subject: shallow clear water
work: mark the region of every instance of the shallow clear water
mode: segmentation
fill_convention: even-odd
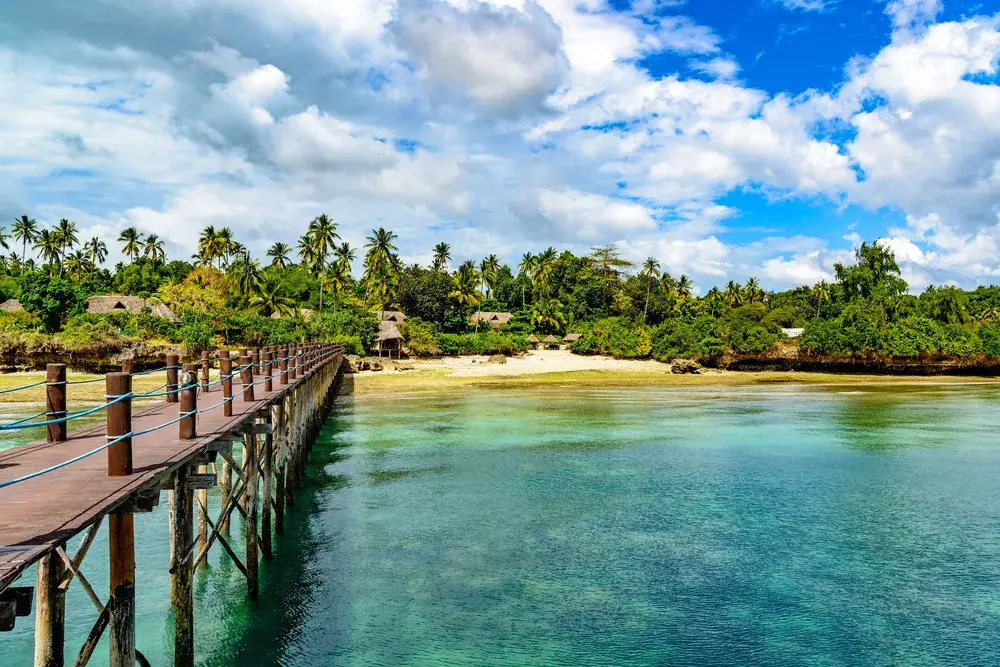
[[[745,388],[513,391],[478,391],[343,399],[314,451],[309,481],[291,515],[274,564],[263,565],[262,598],[256,606],[245,601],[239,573],[218,551],[196,584],[199,663],[206,665],[751,665],[992,665],[1000,663],[1000,504],[999,389],[980,386],[844,391],[779,386]],[[154,665],[169,665],[173,634],[169,614],[165,507],[137,518],[138,646]],[[97,614],[76,585],[71,588],[67,650],[74,655]],[[0,636],[0,664],[30,664],[32,619],[20,619],[16,633]],[[98,590],[107,589],[106,554],[99,543],[84,566]],[[107,664],[102,646],[91,664]]]

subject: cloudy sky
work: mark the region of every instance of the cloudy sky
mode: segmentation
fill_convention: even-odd
[[[689,273],[703,292],[713,284],[754,275],[768,288],[782,288],[826,278],[861,239],[885,238],[898,254],[911,285],[1000,283],[1000,79],[1000,3],[925,0],[218,0],[36,0],[0,4],[0,221],[27,213],[46,223],[69,216],[84,233],[113,240],[126,225],[162,235],[171,255],[188,257],[204,225],[230,226],[257,255],[277,240],[293,243],[311,218],[324,211],[339,221],[344,239],[359,245],[374,226],[396,230],[404,260],[427,262],[434,242],[451,242],[455,261],[495,252],[514,264],[523,252],[554,246],[584,252],[593,244],[617,242],[629,258],[657,257],[671,274]]]

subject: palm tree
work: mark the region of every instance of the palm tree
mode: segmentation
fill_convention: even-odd
[[[523,253],[521,262],[518,267],[519,276],[524,276],[531,280],[533,279],[533,276],[537,266],[537,259],[531,252]],[[522,284],[522,309],[525,305],[525,291]]]
[[[50,271],[50,278],[53,274],[53,269],[57,267],[61,268],[60,263],[62,250],[62,246],[56,232],[48,229],[42,229],[38,235],[34,247],[35,250],[39,251],[40,256],[49,263]]]
[[[334,308],[334,312],[336,312],[338,298],[341,293],[349,284],[351,279],[350,274],[350,260],[344,261],[338,260],[330,265],[329,271],[325,276],[325,286],[330,292],[333,299]]]
[[[78,240],[76,224],[63,217],[57,224],[55,231],[62,249],[62,254],[65,259],[66,251],[74,247]]]
[[[675,290],[679,301],[682,302],[687,300],[692,296],[693,284],[691,279],[686,274],[682,274],[675,285]]]
[[[335,264],[349,276],[352,269],[351,263],[356,259],[356,251],[346,242],[344,242],[336,248],[335,252],[337,259]]]
[[[267,256],[272,258],[271,266],[281,268],[287,267],[290,262],[290,258],[291,248],[286,244],[282,242],[276,242],[267,250]]]
[[[562,311],[562,305],[557,299],[547,299],[536,305],[532,312],[532,322],[542,328],[558,329],[566,324],[566,319]]]
[[[366,286],[366,301],[373,297],[376,302],[383,304],[388,300],[389,292],[396,281],[401,267],[397,254],[397,248],[393,242],[398,238],[396,234],[383,228],[372,231],[372,235],[366,238],[365,270],[362,278]]]
[[[244,297],[249,297],[256,293],[261,279],[259,261],[251,259],[248,253],[242,252],[237,258],[229,267],[228,271],[233,277],[237,288]]]
[[[38,228],[36,220],[30,218],[26,215],[22,215],[21,217],[16,219],[12,228],[14,239],[22,241],[22,248],[21,263],[23,264],[26,258],[26,247],[29,242],[33,243],[37,240]]]
[[[87,253],[82,250],[78,250],[65,258],[65,265],[67,272],[70,276],[79,277],[83,275],[91,273],[95,267]]]
[[[295,301],[289,297],[283,285],[276,275],[265,271],[257,282],[253,285],[254,291],[249,297],[248,304],[251,309],[262,315],[270,315],[274,313],[284,316],[289,316],[295,313]]]
[[[829,302],[831,299],[831,293],[829,284],[824,280],[822,280],[814,286],[812,290],[812,295],[816,301],[816,318],[820,317],[820,310],[823,302]]]
[[[318,272],[318,267],[319,257],[316,248],[308,234],[300,237],[296,246],[297,252],[303,264],[311,270]]]
[[[203,265],[211,265],[214,261],[219,260],[219,267],[221,270],[221,260],[225,253],[218,233],[212,225],[204,228],[199,238],[197,246],[199,259]]]
[[[539,255],[536,259],[534,275],[536,286],[546,285],[554,269],[557,256],[557,250],[553,247],[549,247]]]
[[[739,283],[733,281],[729,281],[726,286],[723,294],[723,298],[726,305],[732,308],[739,307],[743,302],[743,291]]]
[[[219,256],[220,260],[224,260],[223,264],[228,265],[231,257],[239,252],[234,240],[234,235],[230,227],[225,227],[216,232],[216,244],[218,248]]]
[[[763,293],[756,278],[754,277],[750,277],[747,282],[744,288],[744,292],[746,299],[749,303],[753,303],[763,299]]]
[[[433,270],[438,272],[447,271],[447,265],[451,258],[450,245],[444,242],[438,242],[433,248],[434,257],[433,258]]]
[[[159,262],[165,259],[164,241],[160,240],[158,236],[159,235],[151,234],[145,240],[143,252],[145,256],[147,256],[155,263]]]
[[[96,265],[103,265],[108,255],[108,250],[105,242],[97,237],[94,237],[84,245],[84,250],[92,263]]]
[[[118,241],[124,243],[123,249],[123,253],[130,258],[133,263],[141,254],[141,244],[143,240],[142,236],[135,227],[128,227],[121,232]]]
[[[333,249],[335,240],[340,238],[336,230],[338,224],[325,214],[321,214],[311,221],[305,236],[313,247],[315,255],[315,262],[319,279],[320,293],[319,308],[322,313],[323,307],[324,284],[327,263],[326,259],[329,252]]]
[[[454,290],[448,295],[457,301],[460,306],[475,305],[481,302],[482,298],[482,294],[477,289],[479,276],[475,266],[472,261],[467,261],[461,265],[453,277]]]
[[[644,322],[647,321],[648,308],[651,290],[652,279],[659,278],[661,274],[660,267],[660,263],[654,257],[648,257],[645,261],[639,274],[641,278],[644,275],[647,279],[647,290],[644,308]]]

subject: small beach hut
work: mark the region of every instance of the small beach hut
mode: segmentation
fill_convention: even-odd
[[[536,350],[540,349],[541,341],[538,337],[533,334],[528,337],[528,341],[532,346],[532,348]]]
[[[17,312],[23,312],[25,309],[18,299],[11,298],[0,304],[0,310],[10,313]]]
[[[383,352],[387,352],[390,359],[394,350],[400,358],[404,338],[395,322],[391,321],[384,321],[380,323],[379,332],[375,342],[374,350],[378,353],[378,356],[383,356]]]
[[[397,323],[402,323],[406,321],[407,317],[405,314],[399,311],[380,311],[378,313],[380,321],[389,321]]]
[[[148,308],[151,314],[179,324],[180,320],[165,304],[154,304],[143,298],[131,296],[103,295],[103,296],[90,296],[87,301],[87,312],[91,314],[107,314],[115,312],[126,312],[130,314],[139,314]]]
[[[546,349],[559,349],[559,339],[552,335],[548,335],[542,342],[545,346]]]
[[[488,325],[492,329],[496,330],[509,323],[514,314],[507,312],[495,312],[477,311],[470,316],[469,322],[472,326],[480,323]]]
[[[567,333],[563,338],[563,348],[565,349],[569,347],[572,343],[582,338],[582,334],[574,333]]]

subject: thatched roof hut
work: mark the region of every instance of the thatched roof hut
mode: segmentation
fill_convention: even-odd
[[[132,314],[141,314],[147,307],[153,315],[167,319],[177,324],[181,320],[165,304],[151,304],[147,299],[131,296],[104,295],[106,296],[92,296],[87,299],[87,312],[93,314],[105,314],[122,311]]]
[[[541,342],[539,338],[533,334],[528,337],[528,342],[531,343],[537,343]]]
[[[395,321],[381,321],[379,328],[379,332],[376,338],[374,349],[381,357],[383,351],[388,351],[390,359],[394,350],[397,352],[397,356],[401,353],[402,345],[404,338]]]
[[[7,312],[22,312],[25,310],[23,306],[18,299],[11,298],[7,300],[0,304],[0,310]]]
[[[399,311],[379,311],[378,314],[380,321],[389,321],[398,323],[402,323],[406,321],[407,317],[405,314]]]
[[[543,344],[549,347],[554,347],[552,346],[558,347],[559,343],[559,339],[552,335],[548,335],[542,342]]]
[[[582,338],[582,334],[574,333],[568,333],[563,338],[563,342],[568,344],[576,341]]]
[[[513,314],[508,312],[497,312],[477,311],[471,315],[469,320],[470,324],[474,325],[481,322],[487,324],[493,329],[498,329],[502,326],[508,324],[513,317]]]

